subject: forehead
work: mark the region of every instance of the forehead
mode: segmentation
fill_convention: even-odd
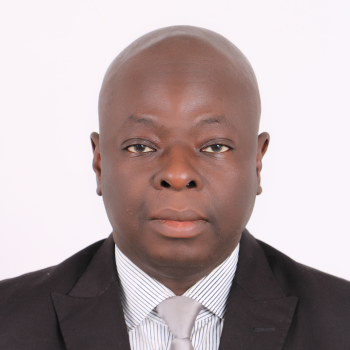
[[[257,93],[247,72],[225,56],[209,47],[200,45],[184,48],[179,45],[169,49],[162,47],[157,47],[132,57],[116,70],[111,72],[101,93],[100,108],[101,134],[105,128],[109,130],[127,125],[138,125],[130,116],[150,115],[161,119],[169,126],[181,121],[182,125],[194,123],[201,115],[225,116],[225,120],[235,120],[236,124],[244,121],[245,124],[259,114],[259,106]]]

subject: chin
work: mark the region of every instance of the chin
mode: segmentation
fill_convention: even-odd
[[[183,242],[172,242],[171,244],[158,246],[156,250],[150,249],[149,254],[150,260],[154,262],[158,266],[165,268],[172,268],[183,269],[187,270],[196,269],[210,265],[210,261],[212,261],[211,252],[206,249],[201,249],[202,247],[198,245],[194,246],[194,247]]]

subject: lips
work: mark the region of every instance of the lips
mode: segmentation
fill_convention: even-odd
[[[160,223],[171,226],[172,227],[182,229],[187,229],[192,227],[193,226],[198,224],[199,222],[199,220],[193,221],[183,221],[165,220],[158,220]]]
[[[151,216],[152,221],[153,220],[170,221],[207,221],[206,217],[195,211],[190,209],[182,210],[181,211],[170,209],[164,209]]]
[[[187,209],[187,210],[180,211],[169,209],[164,209],[159,212],[151,216],[151,224],[156,232],[161,235],[170,238],[192,238],[197,236],[203,232],[206,224],[209,222],[204,216],[200,214],[195,211]]]

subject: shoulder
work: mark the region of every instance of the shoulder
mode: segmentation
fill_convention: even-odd
[[[344,292],[349,298],[350,286],[350,282],[341,278],[328,274],[297,262],[281,252],[267,244],[261,241],[257,240],[263,250],[270,267],[276,278],[280,283],[282,288],[288,295],[299,290],[308,288],[317,290],[322,287],[322,290],[326,290],[330,293],[333,291],[338,294]]]
[[[68,293],[74,286],[79,278],[86,269],[96,252],[105,240],[102,240],[91,245],[72,256],[58,265],[17,277],[0,281],[0,345],[5,346],[7,340],[16,337],[16,339],[25,338],[27,334],[37,335],[38,339],[48,339],[56,336],[52,333],[57,329],[55,312],[52,305],[51,294],[53,292]],[[37,349],[42,348],[38,344]]]
[[[68,292],[86,268],[95,253],[105,240],[101,240],[89,246],[75,254],[58,265],[22,275],[21,276],[0,281],[0,302],[24,290],[26,294],[32,292],[36,293],[54,288],[58,288],[62,292]]]
[[[299,263],[267,244],[258,240],[258,242],[263,250],[272,272],[279,284],[285,295],[296,295],[299,299],[299,311],[323,318],[327,315],[328,319],[333,317],[339,319],[350,320],[350,282],[340,278],[336,277]]]

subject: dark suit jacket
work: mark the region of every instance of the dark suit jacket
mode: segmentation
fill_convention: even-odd
[[[283,254],[244,231],[241,241],[239,261],[231,292],[219,350],[235,349],[258,350],[288,350],[292,349],[309,350],[350,350],[350,282],[323,273],[295,262]],[[130,349],[119,293],[118,278],[115,263],[114,243],[111,235],[109,238],[91,245],[57,266],[0,282],[0,350],[80,349],[85,350]]]

